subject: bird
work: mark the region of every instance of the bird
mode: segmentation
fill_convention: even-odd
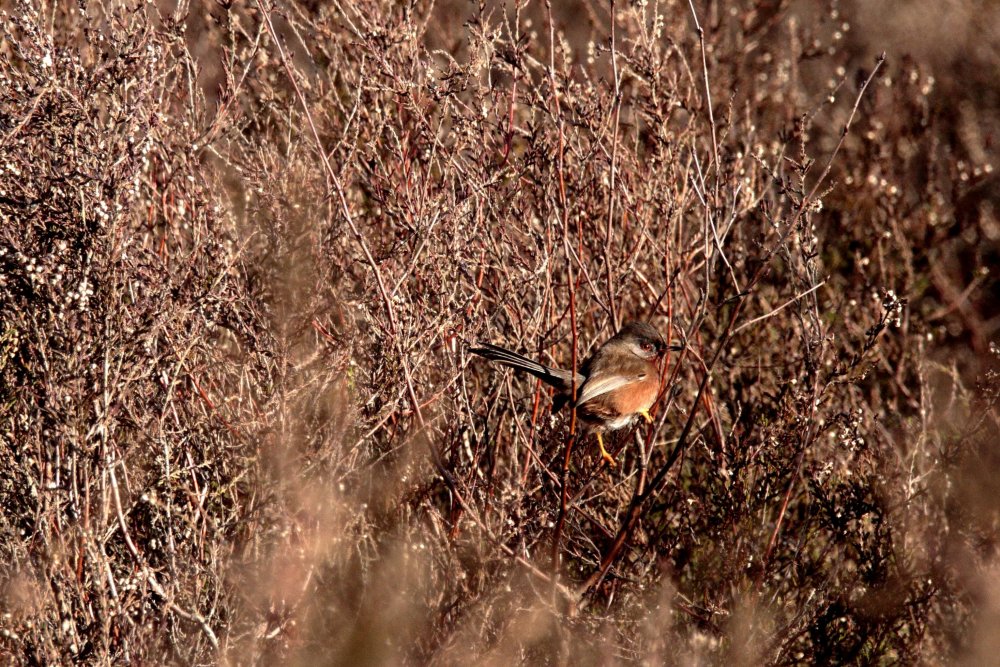
[[[470,348],[470,352],[487,359],[531,374],[557,389],[552,412],[557,412],[570,401],[574,381],[576,389],[575,410],[586,429],[596,435],[602,459],[613,468],[616,462],[605,448],[602,435],[606,432],[628,427],[638,416],[652,422],[649,412],[659,393],[659,362],[667,350],[682,350],[683,345],[668,345],[656,328],[646,322],[630,321],[593,353],[581,366],[578,372],[546,366],[505,348],[485,342]]]

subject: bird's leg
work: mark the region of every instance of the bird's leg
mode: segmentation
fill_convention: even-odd
[[[636,412],[640,415],[649,423],[651,423],[654,421],[647,409],[642,409]]]
[[[613,468],[617,467],[614,459],[608,452],[604,446],[601,432],[597,432],[597,438],[602,458],[604,460],[608,463],[609,467]]]

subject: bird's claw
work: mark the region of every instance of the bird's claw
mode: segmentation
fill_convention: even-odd
[[[643,409],[636,412],[641,416],[649,423],[651,423],[654,421],[647,409]]]
[[[600,433],[598,433],[597,437],[602,459],[607,462],[610,468],[616,468],[616,463],[614,459],[605,448],[603,443],[603,439]]]
[[[607,451],[602,450],[602,459],[607,462],[608,466],[613,469],[617,467],[615,460]]]

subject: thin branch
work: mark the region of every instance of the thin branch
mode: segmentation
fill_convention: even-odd
[[[826,283],[825,279],[809,289],[790,299],[778,307],[767,313],[745,323],[736,328],[733,333],[734,335],[746,328],[756,323],[767,319],[775,315],[783,309],[815,291]]]

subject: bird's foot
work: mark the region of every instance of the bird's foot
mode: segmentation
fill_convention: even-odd
[[[602,459],[607,462],[608,466],[613,469],[617,467],[616,461],[611,455],[611,454],[606,451],[602,451]]]
[[[617,465],[613,457],[605,448],[603,443],[603,439],[600,433],[598,433],[597,437],[602,459],[607,462],[610,468],[616,468]]]
[[[649,423],[651,423],[654,421],[647,409],[643,409],[636,412],[641,416]]]

